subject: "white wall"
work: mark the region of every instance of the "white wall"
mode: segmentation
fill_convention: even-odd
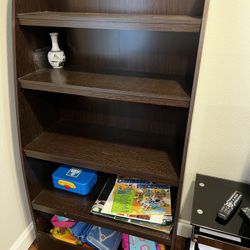
[[[190,220],[193,194],[193,183],[195,179],[195,174],[198,173],[250,183],[250,0],[210,0],[210,3],[200,70],[190,139],[187,159],[182,201],[181,218],[186,220]]]
[[[12,69],[11,32],[11,1],[5,0],[1,0],[0,3],[0,65],[0,181],[1,185],[0,192],[0,198],[1,202],[0,209],[0,223],[1,227],[0,242],[0,249],[8,250],[9,249],[14,249],[26,250],[31,243],[35,235],[29,232],[32,230],[32,225],[30,225],[31,219],[29,212],[22,179],[17,140],[14,100],[13,77]]]

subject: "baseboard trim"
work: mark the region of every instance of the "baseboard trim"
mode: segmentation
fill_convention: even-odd
[[[177,233],[178,235],[186,238],[190,238],[192,234],[192,227],[190,223],[191,222],[186,220],[180,219],[178,222],[178,229]]]
[[[27,250],[31,245],[35,239],[35,232],[33,223],[30,223],[29,225],[18,238],[15,242],[10,249],[11,250]]]

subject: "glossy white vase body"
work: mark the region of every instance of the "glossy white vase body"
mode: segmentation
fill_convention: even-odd
[[[58,69],[63,68],[64,64],[65,60],[66,62],[66,57],[64,51],[63,51],[59,48],[58,41],[58,33],[50,33],[51,40],[52,44],[52,48],[51,49],[48,53],[48,60],[51,66],[54,68]]]

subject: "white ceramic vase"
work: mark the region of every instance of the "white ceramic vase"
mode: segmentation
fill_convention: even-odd
[[[50,37],[51,37],[52,47],[50,51],[48,53],[48,60],[51,66],[54,68],[58,69],[63,68],[64,64],[65,60],[66,62],[66,57],[64,51],[63,51],[59,48],[58,41],[58,33],[49,33]]]

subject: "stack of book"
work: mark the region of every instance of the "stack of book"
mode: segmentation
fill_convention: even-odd
[[[111,218],[140,226],[149,228],[167,233],[171,232],[173,216],[172,217],[171,199],[170,186],[168,185],[157,184],[137,179],[119,177],[115,178],[109,178],[95,203],[91,209],[91,213],[102,216]]]

